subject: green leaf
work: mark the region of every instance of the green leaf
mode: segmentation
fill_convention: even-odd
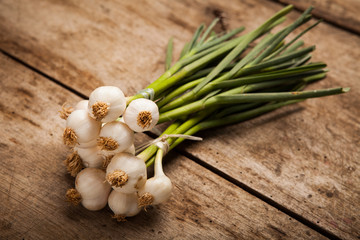
[[[293,6],[289,5],[281,10],[263,24],[255,30],[250,33],[230,52],[209,74],[197,87],[193,89],[194,94],[195,94],[209,82],[212,80],[228,65],[241,53],[245,50],[249,43],[250,43],[265,32],[268,28],[270,26],[279,19],[281,18],[292,10]]]
[[[205,40],[209,34],[212,30],[219,20],[219,18],[215,18],[206,30],[199,41],[199,43],[197,44],[201,45]]]
[[[214,97],[217,104],[235,104],[239,103],[260,102],[277,101],[294,100],[310,98],[321,97],[348,92],[351,89],[347,88],[333,88],[327,89],[295,92],[287,92],[265,93],[257,93],[237,94],[226,96],[216,96]]]
[[[172,36],[169,40],[167,47],[166,57],[165,64],[165,71],[169,70],[171,66],[172,61],[173,49],[173,39]]]
[[[204,27],[203,23],[202,25],[200,25],[194,34],[192,40],[190,42],[189,46],[189,50],[190,50],[196,46],[197,42],[198,39],[204,28]]]

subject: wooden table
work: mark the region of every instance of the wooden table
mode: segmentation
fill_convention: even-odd
[[[228,0],[190,1],[146,0],[124,1],[0,0],[0,78],[1,82],[0,145],[1,160],[0,177],[0,239],[245,239],[320,239],[327,238],[360,239],[360,97],[360,36],[360,3],[354,0],[304,1],[236,1]],[[312,3],[316,8],[315,15],[327,20],[303,37],[306,43],[317,45],[313,59],[326,61],[330,70],[326,80],[317,83],[314,87],[352,87],[348,94],[308,100],[302,103],[286,107],[247,122],[198,134],[206,140],[198,143],[185,143],[166,157],[165,171],[175,185],[171,199],[167,202],[149,209],[123,223],[111,219],[111,211],[107,208],[95,213],[80,207],[72,207],[63,199],[66,189],[73,186],[74,179],[67,174],[62,162],[70,151],[60,143],[64,122],[58,116],[58,111],[64,102],[74,103],[88,96],[94,88],[104,85],[117,85],[129,96],[147,85],[163,72],[165,49],[168,39],[173,35],[176,57],[199,23],[209,24],[215,16],[221,14],[224,18],[224,27],[231,29],[244,24],[249,32],[289,2],[293,2],[300,10]],[[144,134],[138,134],[137,143],[150,138]],[[295,19],[301,11],[295,11],[288,16],[290,20]]]

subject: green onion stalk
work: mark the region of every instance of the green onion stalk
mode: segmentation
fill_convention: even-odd
[[[310,20],[312,7],[308,8],[294,22],[274,33],[271,32],[274,27],[284,22],[286,16],[294,7],[290,5],[281,10],[263,24],[254,30],[241,36],[235,37],[235,35],[243,31],[243,26],[227,33],[216,35],[212,30],[219,19],[214,20],[207,29],[202,25],[196,30],[192,39],[185,45],[177,62],[172,65],[172,56],[173,42],[172,37],[168,43],[165,65],[165,73],[143,90],[128,99],[128,103],[136,99],[146,97],[156,101],[160,114],[159,123],[172,122],[160,136],[170,135],[164,141],[171,150],[186,138],[177,135],[193,135],[200,131],[245,121],[287,105],[297,103],[308,98],[316,98],[348,92],[349,88],[340,87],[327,89],[313,90],[302,90],[308,85],[326,77],[326,64],[322,62],[311,62],[311,52],[315,50],[315,46],[303,47],[304,42],[299,38],[317,25],[319,21],[302,31],[286,44],[285,38],[296,29]],[[146,162],[147,166],[152,165],[159,149],[154,143],[137,155]]]
[[[280,11],[263,24],[260,27],[249,33],[231,40],[225,41],[244,29],[243,27],[237,29],[217,38],[213,38],[208,41],[203,41],[209,31],[206,31],[199,42],[198,40],[204,26],[200,26],[195,33],[193,39],[186,45],[183,51],[183,56],[171,67],[155,81],[146,88],[154,92],[154,98],[175,84],[182,79],[203,68],[208,64],[215,60],[222,55],[227,54],[222,60],[222,64],[215,67],[210,76],[216,76],[216,73],[220,71],[247,48],[250,43],[284,21],[284,16],[292,10],[293,6],[288,6]],[[135,99],[145,97],[140,93],[129,98],[128,103]],[[209,26],[212,27],[214,23]]]

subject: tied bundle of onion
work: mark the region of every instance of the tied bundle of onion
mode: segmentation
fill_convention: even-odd
[[[108,86],[97,88],[90,96],[88,103],[81,102],[76,105],[73,112],[69,109],[64,109],[62,116],[67,119],[67,126],[64,132],[64,143],[74,147],[74,151],[65,162],[69,171],[74,177],[83,167],[106,168],[102,180],[113,189],[111,193],[104,190],[99,192],[108,194],[108,203],[119,222],[140,212],[140,208],[161,203],[170,197],[172,188],[171,180],[163,173],[162,160],[164,155],[184,140],[186,136],[190,136],[202,130],[236,123],[250,119],[281,107],[311,98],[328,96],[348,92],[349,88],[338,88],[303,91],[306,86],[326,77],[326,64],[319,62],[311,62],[311,53],[316,47],[304,47],[300,37],[319,23],[319,21],[302,31],[285,44],[285,38],[296,29],[310,20],[311,7],[292,23],[272,34],[273,28],[284,22],[286,16],[292,9],[291,5],[281,10],[255,30],[238,37],[233,37],[242,31],[242,27],[221,35],[211,31],[219,19],[214,20],[205,31],[203,24],[197,29],[191,41],[185,44],[179,60],[171,66],[172,52],[172,38],[169,42],[166,60],[166,72],[147,87],[133,96],[125,98],[120,89]],[[172,122],[158,139],[150,143],[148,147],[135,156],[134,149],[134,132],[150,131],[156,125],[168,121]],[[155,176],[147,179],[146,168],[155,163]],[[76,187],[77,191],[71,190],[74,201],[80,202],[78,194],[81,190]]]
[[[136,209],[140,209],[137,202],[137,193],[145,184],[147,177],[146,166],[143,160],[135,156],[134,137],[134,132],[140,132],[148,130],[155,126],[159,117],[158,107],[152,100],[140,99],[131,103],[126,108],[126,98],[119,88],[112,86],[104,86],[96,89],[92,92],[88,101],[84,100],[76,104],[74,108],[63,109],[60,116],[66,120],[66,126],[63,136],[64,144],[73,147],[73,153],[64,161],[68,171],[75,178],[75,188],[69,189],[66,194],[68,201],[77,204],[81,202],[84,207],[90,210],[100,210],[108,203],[113,210],[118,220],[122,220],[128,216],[133,216],[133,211],[121,211],[113,204],[111,199],[120,199],[118,198],[131,199],[135,196]],[[124,121],[118,117],[122,115],[124,116]],[[115,190],[111,193],[111,188]],[[120,195],[114,192],[122,193]]]

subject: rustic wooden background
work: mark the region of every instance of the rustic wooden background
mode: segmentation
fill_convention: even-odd
[[[262,0],[157,1],[143,0],[126,1],[0,0],[0,79],[1,83],[0,120],[0,182],[0,239],[151,239],[322,239],[327,238],[360,239],[360,98],[360,63],[360,2],[355,0],[266,1]],[[66,189],[73,186],[73,179],[66,174],[62,161],[70,151],[61,144],[61,135],[64,124],[57,112],[65,101],[73,103],[87,97],[94,88],[103,85],[118,85],[129,96],[147,85],[163,72],[165,49],[168,39],[174,36],[175,56],[200,23],[209,24],[215,16],[223,15],[224,27],[229,29],[244,25],[249,32],[289,2],[301,10],[312,4],[316,7],[314,15],[326,21],[303,37],[306,43],[318,46],[313,59],[326,61],[330,70],[327,79],[314,85],[314,88],[343,86],[352,88],[348,94],[310,100],[284,108],[247,122],[198,134],[206,139],[198,143],[185,143],[166,157],[165,170],[175,185],[171,199],[166,203],[153,207],[124,223],[118,223],[111,218],[111,211],[107,208],[97,212],[90,212],[81,207],[72,207],[63,200]],[[288,16],[291,21],[301,12],[296,10]],[[137,136],[138,143],[150,137],[143,134]]]

